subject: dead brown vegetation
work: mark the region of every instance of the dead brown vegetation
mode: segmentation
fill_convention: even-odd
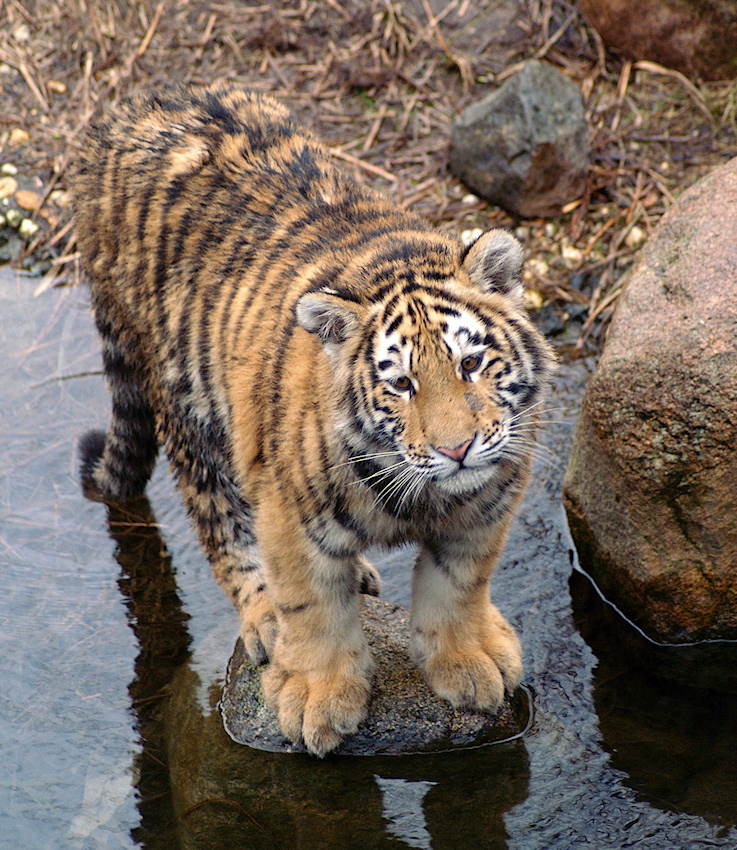
[[[73,227],[64,204],[65,172],[85,125],[101,107],[110,108],[138,85],[212,81],[227,78],[276,95],[312,124],[347,168],[444,229],[459,231],[496,225],[518,228],[532,260],[526,272],[530,301],[548,330],[573,347],[598,341],[632,257],[679,191],[737,151],[737,83],[695,84],[676,73],[647,62],[632,63],[609,54],[569,0],[282,0],[278,2],[183,0],[6,0],[0,9],[0,160],[35,178],[38,198],[34,215],[44,226],[25,247],[22,258],[45,253],[52,264],[40,289],[77,277]],[[486,94],[531,57],[546,58],[578,83],[584,95],[592,142],[592,161],[586,194],[567,206],[558,221],[518,221],[470,194],[447,170],[449,127],[462,107]]]

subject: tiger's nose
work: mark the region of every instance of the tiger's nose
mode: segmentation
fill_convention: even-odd
[[[454,448],[442,447],[437,447],[437,451],[450,458],[457,461],[462,461],[466,455],[469,448],[473,440],[468,440]]]

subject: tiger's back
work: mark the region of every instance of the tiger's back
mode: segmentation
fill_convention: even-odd
[[[91,131],[74,179],[79,240],[113,399],[113,416],[106,436],[83,444],[83,474],[105,497],[122,499],[142,492],[160,444],[165,445],[183,495],[216,576],[240,612],[244,642],[254,660],[271,660],[263,682],[286,734],[321,755],[355,727],[365,710],[370,662],[356,613],[358,589],[378,591],[378,576],[360,553],[371,543],[419,542],[412,608],[414,654],[434,688],[455,703],[495,708],[521,671],[517,639],[488,599],[488,580],[528,474],[539,403],[552,365],[551,352],[520,310],[520,247],[507,235],[492,231],[466,250],[346,176],[332,164],[329,153],[276,102],[230,85],[211,89],[176,89],[141,95]]]

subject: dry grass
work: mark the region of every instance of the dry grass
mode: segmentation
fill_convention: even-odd
[[[531,304],[543,325],[571,350],[599,342],[625,272],[639,246],[680,191],[735,152],[737,135],[737,83],[698,85],[649,62],[630,63],[608,54],[569,0],[284,0],[280,2],[184,0],[5,0],[0,10],[0,163],[12,162],[22,174],[35,176],[40,203],[33,215],[44,225],[17,261],[45,255],[53,262],[41,288],[71,280],[77,275],[74,233],[64,204],[65,172],[83,129],[99,108],[112,106],[138,85],[176,81],[209,82],[226,77],[277,95],[317,129],[346,167],[444,229],[456,231],[498,225],[516,228],[532,259],[526,272]],[[447,152],[451,122],[463,106],[482,96],[532,56],[546,59],[574,79],[584,94],[592,140],[592,162],[586,195],[570,204],[557,221],[519,221],[469,194],[447,170]]]

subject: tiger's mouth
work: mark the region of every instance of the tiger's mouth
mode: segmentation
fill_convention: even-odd
[[[497,473],[498,465],[504,456],[507,439],[506,434],[500,434],[491,442],[485,441],[478,431],[472,439],[453,450],[446,450],[429,447],[426,456],[420,460],[414,459],[409,461],[420,476],[443,492],[455,494],[477,490],[486,485]]]
[[[475,492],[481,489],[493,480],[497,473],[497,463],[493,461],[482,465],[474,466],[458,464],[456,469],[434,478],[432,483],[442,492],[452,495]]]

